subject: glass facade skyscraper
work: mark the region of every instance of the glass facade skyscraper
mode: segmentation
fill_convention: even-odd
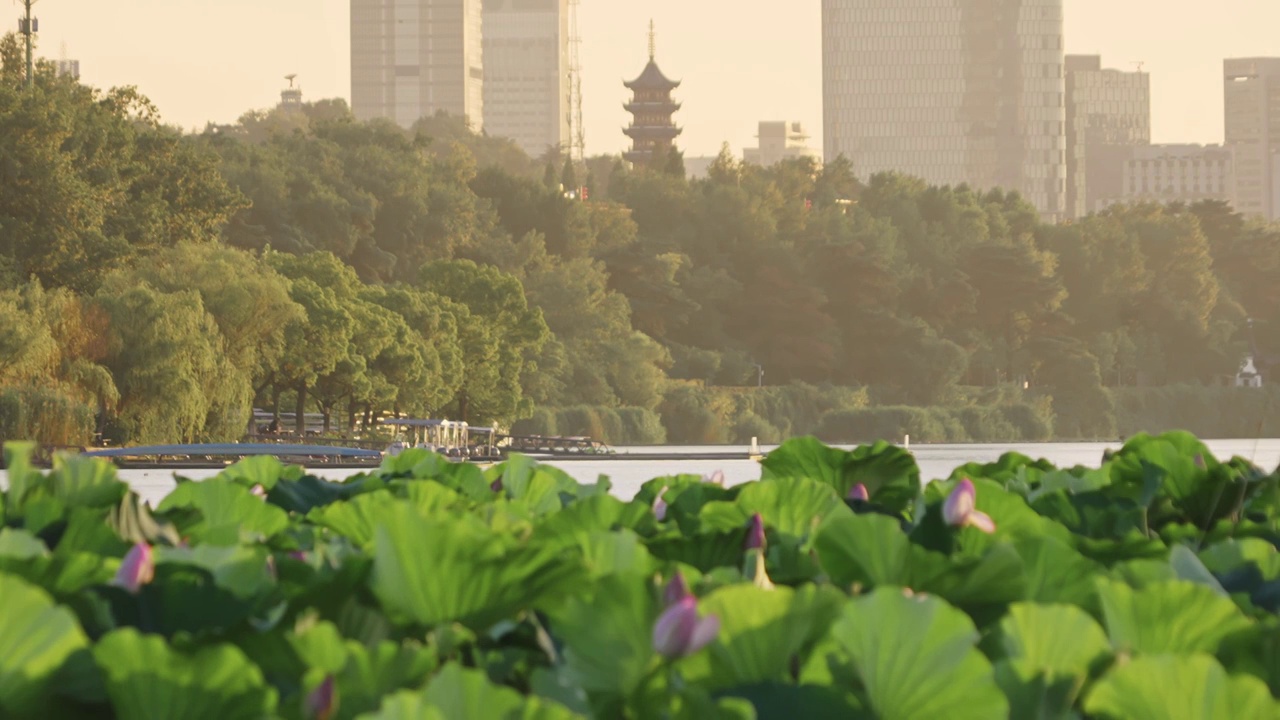
[[[828,163],[843,154],[863,178],[878,172],[896,171],[920,177],[931,183],[1015,190],[1037,207],[1047,220],[1064,217],[1066,184],[1063,24],[1063,0],[823,0],[824,148]]]
[[[443,111],[456,116],[465,116],[474,130],[481,131],[484,122],[483,105],[482,13],[481,0],[351,0],[351,60],[352,110],[358,119],[388,118],[407,128],[419,119]]]
[[[1150,145],[1150,85],[1148,73],[1102,69],[1100,56],[1066,56],[1067,213],[1069,218],[1078,218],[1105,208],[1106,203],[1122,196],[1126,162],[1133,156],[1133,148]]]
[[[560,148],[569,143],[570,106],[568,0],[483,0],[484,15],[483,24],[485,129],[489,135],[512,138],[530,157],[539,157],[552,148]]]

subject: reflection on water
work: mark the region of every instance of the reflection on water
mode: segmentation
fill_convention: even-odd
[[[760,478],[760,464],[746,458],[747,447],[669,447],[619,448],[618,453],[636,457],[632,459],[552,461],[548,463],[564,470],[581,483],[594,483],[602,474],[612,479],[614,495],[626,499],[633,497],[643,483],[651,478],[685,473],[706,475],[720,469],[730,485]],[[1036,458],[1043,458],[1060,467],[1080,465],[1095,467],[1099,465],[1106,450],[1120,448],[1118,443],[977,444],[971,445],[916,445],[911,448],[925,481],[947,477],[955,467],[970,462],[991,462],[1010,450]],[[1212,452],[1220,459],[1241,456],[1268,470],[1275,469],[1280,462],[1280,439],[1206,441]],[[156,504],[173,488],[173,471],[125,470],[120,474],[142,497]],[[646,454],[681,453],[742,453],[742,460],[644,460]],[[331,470],[318,472],[323,477],[336,480],[355,474],[360,470]],[[200,479],[214,475],[216,470],[183,472],[187,478]]]

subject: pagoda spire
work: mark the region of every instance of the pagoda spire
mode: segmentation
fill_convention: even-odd
[[[680,104],[672,98],[672,91],[679,87],[680,82],[668,79],[656,65],[656,34],[652,18],[649,29],[648,45],[649,55],[648,62],[640,76],[623,85],[633,92],[633,98],[623,106],[633,117],[632,124],[623,131],[632,141],[632,147],[623,157],[634,165],[651,166],[655,161],[660,162],[667,157],[681,131],[674,121],[673,114],[680,109]]]

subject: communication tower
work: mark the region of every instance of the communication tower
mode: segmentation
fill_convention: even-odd
[[[568,0],[569,22],[569,79],[568,83],[569,93],[569,156],[579,163],[585,162],[585,131],[583,119],[583,112],[581,50],[581,37],[579,32],[578,15],[580,0]]]

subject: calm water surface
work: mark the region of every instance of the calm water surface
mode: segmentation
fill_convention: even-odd
[[[655,477],[686,473],[707,474],[720,470],[724,473],[729,484],[737,484],[760,478],[760,464],[746,458],[747,447],[665,447],[621,448],[617,451],[626,458],[611,460],[561,460],[548,463],[564,470],[580,482],[593,483],[603,474],[612,480],[614,495],[629,500],[644,482]],[[1080,465],[1095,467],[1099,465],[1106,450],[1120,448],[1118,443],[977,444],[953,445],[916,445],[911,448],[925,480],[947,477],[955,467],[970,462],[988,462],[996,460],[1005,452],[1016,451],[1035,458],[1043,458],[1060,467]],[[1205,441],[1219,460],[1239,456],[1250,460],[1264,469],[1271,470],[1280,465],[1280,439]],[[126,470],[119,474],[144,498],[157,504],[174,486],[173,471]],[[644,455],[680,453],[719,453],[742,452],[742,460],[646,460]],[[328,479],[338,480],[361,471],[357,470],[322,470],[317,474]],[[192,470],[183,472],[187,478],[200,479],[216,474],[216,470]],[[761,448],[767,452],[772,446]]]

